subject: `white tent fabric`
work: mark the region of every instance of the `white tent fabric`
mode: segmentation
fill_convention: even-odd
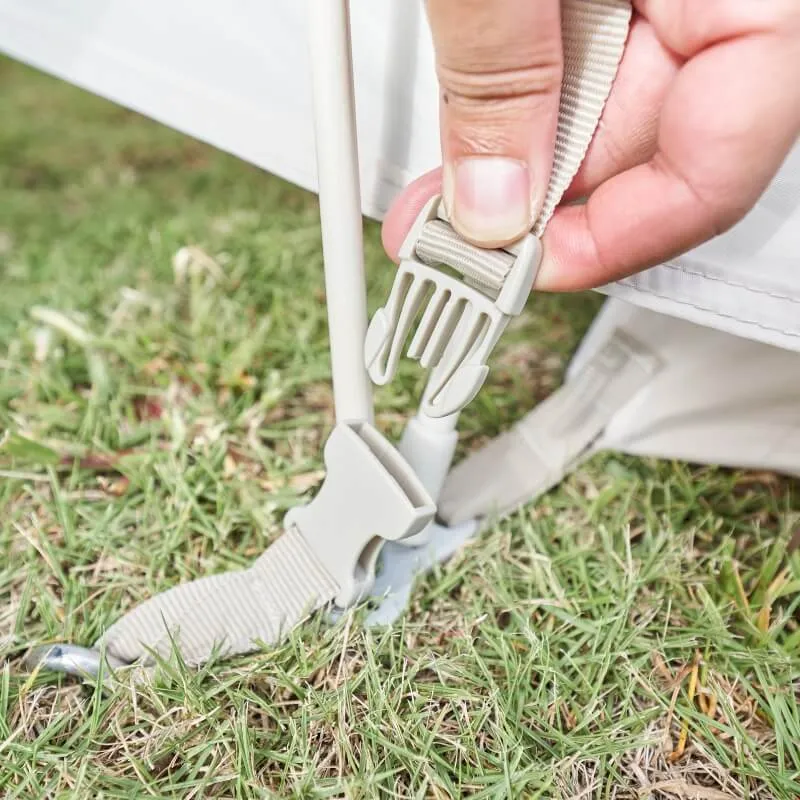
[[[666,366],[613,417],[598,445],[638,453],[741,466],[768,467],[800,475],[800,149],[798,145],[756,208],[733,230],[684,257],[603,289],[612,296],[573,362],[573,374],[615,327],[630,330],[656,350]],[[298,0],[191,0],[36,0],[0,0],[0,50],[229,152],[312,191],[316,189],[309,55],[306,44],[306,5]],[[432,48],[421,2],[410,0],[352,0],[352,29],[363,212],[380,219],[394,196],[408,181],[439,163],[437,91]]]
[[[449,525],[506,514],[546,491],[589,456],[604,450],[740,468],[767,469],[800,477],[800,364],[797,353],[647,310],[613,298],[605,304],[570,365],[564,386],[510,429],[455,467],[448,477],[439,500],[439,516]]]
[[[234,4],[218,0],[36,0],[0,0],[0,50],[210,143],[310,190],[316,189],[309,55],[306,43],[306,4],[297,0],[239,0]],[[789,349],[800,350],[800,156],[798,147],[757,207],[736,229],[685,257],[604,289],[607,293],[646,308]],[[398,190],[414,177],[439,164],[437,90],[431,42],[421,2],[413,0],[352,0],[352,31],[364,214],[379,219]]]
[[[611,328],[625,330],[656,355],[664,365],[657,375],[615,414],[597,444],[597,449],[624,451],[633,454],[718,464],[731,467],[764,468],[800,475],[800,362],[796,353],[640,309],[614,299],[608,303],[573,361],[571,371],[573,375]]]

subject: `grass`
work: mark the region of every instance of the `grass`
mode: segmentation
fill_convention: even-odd
[[[365,631],[355,613],[333,628],[313,620],[276,649],[190,673],[177,667],[152,686],[106,695],[69,681],[23,672],[20,659],[32,644],[59,639],[89,644],[126,609],[177,582],[246,565],[280,532],[282,513],[311,493],[320,479],[320,447],[332,423],[318,215],[315,198],[203,145],[18,65],[0,61],[0,414],[6,434],[0,459],[0,787],[3,797],[349,797],[794,798],[800,795],[800,553],[786,550],[800,513],[798,484],[773,476],[606,455],[598,457],[542,500],[499,524],[415,590],[412,609],[393,629]],[[461,449],[473,448],[551,391],[600,300],[585,296],[535,298],[496,358],[488,387],[464,414]],[[422,386],[418,372],[405,365],[397,382],[378,393],[380,428],[396,437]],[[368,224],[367,255],[373,309],[392,281],[376,225]]]

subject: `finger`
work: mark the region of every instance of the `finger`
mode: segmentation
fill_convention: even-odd
[[[425,204],[430,198],[441,192],[441,168],[423,175],[404,188],[392,204],[384,218],[382,226],[382,240],[385,251],[394,261],[398,261],[398,252],[405,238]]]
[[[588,194],[613,175],[645,162],[654,154],[659,112],[667,91],[679,68],[680,59],[663,47],[649,22],[640,16],[635,16],[618,74],[601,121],[583,164],[564,199],[570,201]],[[441,170],[437,169],[418,178],[398,195],[384,218],[382,229],[383,244],[389,256],[396,261],[398,251],[407,233],[428,199],[441,191]]]
[[[535,286],[537,291],[578,291],[601,286],[667,260],[701,243],[722,230],[698,201],[690,186],[676,173],[655,158],[646,164],[635,167],[609,180],[593,193],[585,205],[561,207],[553,216],[544,237],[544,255]]]
[[[786,47],[787,57],[776,56],[772,45],[759,36],[719,45],[697,56],[682,70],[662,110],[658,152],[647,164],[638,166],[608,180],[590,196],[587,205],[561,208],[554,216],[545,235],[543,263],[535,287],[540,290],[572,291],[599,286],[676,257],[732,227],[755,203],[794,144],[800,127],[800,109],[795,92],[787,94],[780,77],[790,73],[795,53]]]
[[[750,34],[784,31],[788,35],[797,35],[800,24],[800,6],[796,0],[770,0],[766,2],[755,2],[751,0],[632,0],[636,10],[649,20],[666,46],[686,59],[690,58],[708,47]]]
[[[650,23],[638,14],[634,19],[618,73],[598,127],[583,163],[563,200],[568,202],[587,195],[612,176],[649,160],[655,153],[660,112],[670,86],[674,80],[683,61],[663,46]]]
[[[529,230],[545,196],[554,151],[562,70],[560,0],[428,0],[428,15],[434,43],[441,94],[441,140],[444,164],[443,177],[443,198],[454,228],[467,240],[485,247],[505,246]]]

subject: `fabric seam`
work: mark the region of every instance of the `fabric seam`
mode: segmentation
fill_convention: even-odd
[[[739,289],[800,305],[800,298],[778,293],[763,289],[756,288],[746,284],[726,279],[722,277],[709,274],[687,268],[678,264],[668,262],[662,265],[662,266],[668,269],[710,281],[718,282]]]
[[[800,339],[800,332],[770,326],[754,320],[747,319],[731,314],[726,314],[714,309],[654,291],[655,290],[638,287],[626,281],[622,281],[618,284],[626,289],[654,297],[710,314],[723,319],[729,319],[733,321],[790,337],[791,338]]]

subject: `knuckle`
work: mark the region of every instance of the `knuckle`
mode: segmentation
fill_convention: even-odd
[[[504,152],[524,158],[530,143],[530,133],[533,125],[545,126],[552,123],[554,132],[558,106],[557,94],[550,103],[545,96],[516,96],[505,98],[489,97],[482,99],[474,97],[466,98],[457,95],[453,97],[443,109],[443,119],[447,140],[451,148],[460,151],[480,153]]]
[[[513,126],[502,124],[493,119],[489,121],[483,120],[477,120],[473,122],[466,121],[450,130],[450,138],[457,150],[472,153],[515,153],[519,148],[518,138],[513,132]]]
[[[446,102],[452,101],[467,104],[474,102],[483,103],[489,101],[512,101],[516,99],[543,97],[551,97],[558,94],[560,90],[562,74],[561,66],[557,61],[514,68],[484,71],[459,69],[440,64],[438,71],[439,80]]]

